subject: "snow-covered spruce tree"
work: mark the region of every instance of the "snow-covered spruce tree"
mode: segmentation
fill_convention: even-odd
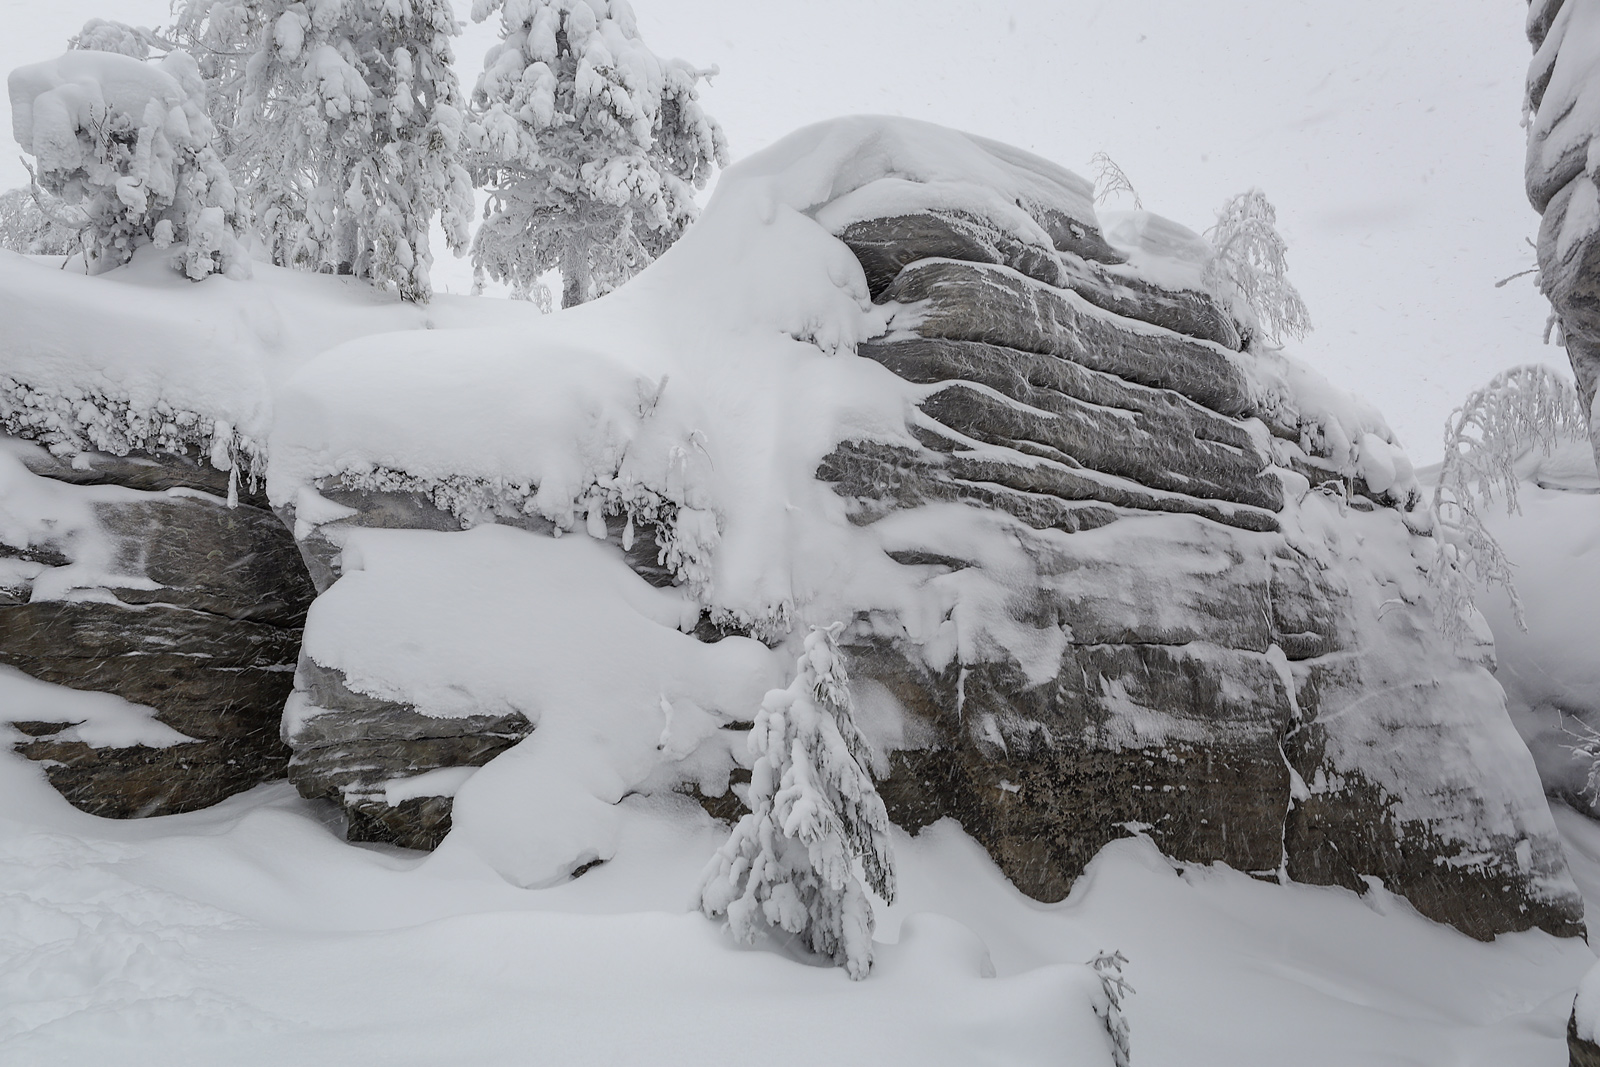
[[[195,63],[185,52],[173,51],[157,64],[148,64],[124,53],[79,49],[47,62],[16,69],[8,79],[15,131],[24,151],[35,158],[34,180],[46,200],[58,200],[83,220],[82,243],[88,271],[95,274],[127,262],[141,245],[175,248],[174,267],[196,281],[213,273],[248,274],[249,260],[238,238],[238,200],[229,174],[211,145],[212,127],[205,113],[204,88]]]
[[[714,166],[727,163],[727,145],[721,129],[699,104],[697,83],[712,73],[677,59],[661,60],[642,42],[628,0],[475,0],[471,17],[479,22],[500,11],[503,39],[489,53],[473,96],[472,170],[490,197],[471,250],[476,274],[510,285],[515,293],[550,302],[538,278],[554,268],[562,274],[562,306],[572,306],[614,289],[664,252],[696,216],[695,191],[705,186]]]
[[[700,907],[710,917],[726,914],[734,937],[749,943],[762,922],[803,938],[812,951],[836,960],[854,980],[866,977],[872,964],[873,911],[852,866],[859,859],[870,887],[885,901],[893,902],[895,888],[886,812],[867,768],[867,747],[854,723],[847,674],[835,640],[843,625],[813,628],[798,659],[796,675],[789,688],[767,692],[748,740],[755,761],[747,799],[750,809],[706,869],[700,891]]]
[[[1276,229],[1276,210],[1260,189],[1253,189],[1230,199],[1218,213],[1217,221],[1205,234],[1215,252],[1205,268],[1205,282],[1218,292],[1235,297],[1246,308],[1267,337],[1278,344],[1286,335],[1302,339],[1311,328],[1308,311],[1299,293],[1287,279],[1287,245]]]
[[[1564,439],[1584,440],[1586,431],[1583,407],[1574,384],[1545,365],[1530,364],[1503,371],[1470,395],[1446,420],[1443,459],[1433,497],[1433,510],[1446,551],[1430,570],[1441,625],[1456,638],[1464,637],[1465,620],[1471,617],[1473,585],[1499,584],[1506,592],[1518,624],[1523,624],[1522,606],[1511,578],[1511,563],[1482,521],[1478,504],[1490,502],[1497,492],[1503,495],[1508,513],[1518,512],[1516,461],[1536,449],[1548,455]]]
[[[187,0],[179,12],[174,33],[207,55],[207,74],[222,105],[235,111],[226,129],[228,163],[248,198],[258,232],[275,264],[364,277],[419,303],[431,296],[429,227],[438,214],[450,246],[460,253],[466,249],[472,198],[470,178],[459,160],[465,111],[455,75],[451,39],[459,30],[448,0]]]

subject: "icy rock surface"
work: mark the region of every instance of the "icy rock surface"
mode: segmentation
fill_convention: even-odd
[[[1181,226],[1146,214],[1101,225],[1083,179],[1011,148],[911,121],[851,118],[806,129],[728,171],[700,222],[659,262],[611,296],[517,329],[391,336],[350,343],[305,366],[278,396],[268,487],[325,590],[312,612],[286,735],[304,766],[324,760],[320,738],[355,725],[393,745],[396,761],[340,782],[336,758],[317,773],[353,807],[436,791],[431,818],[454,806],[439,862],[485,861],[519,884],[548,884],[613,854],[607,810],[628,793],[675,787],[736,812],[739,733],[807,625],[842,620],[885,798],[902,826],[955,816],[1027,894],[1057,901],[1104,843],[1137,831],[1176,858],[1360,891],[1378,879],[1426,914],[1481,938],[1533,926],[1576,935],[1582,916],[1529,755],[1511,725],[1484,647],[1453,648],[1437,630],[1426,574],[1439,552],[1415,478],[1382,418],[1287,354],[1250,344],[1201,281],[1206,244]],[[443,726],[488,714],[500,739],[514,710],[532,733],[471,775],[446,776],[437,745],[416,760],[434,786],[397,786],[415,709]],[[370,699],[405,709],[378,726]],[[389,812],[393,840],[406,840],[405,817]]]
[[[1592,416],[1600,379],[1600,202],[1600,155],[1595,148],[1600,130],[1600,3],[1595,0],[1531,0],[1526,31],[1536,52],[1528,72],[1525,107],[1529,120],[1525,176],[1528,199],[1542,216],[1537,248],[1541,288],[1550,300],[1590,419],[1591,438],[1600,457],[1600,421]]]
[[[314,593],[291,539],[260,498],[228,507],[229,476],[189,455],[80,453],[70,460],[23,439],[0,435],[0,663],[46,682],[115,695],[128,703],[120,718],[35,719],[26,700],[8,699],[3,713],[25,737],[17,751],[45,764],[51,781],[76,807],[114,818],[157,815],[198,809],[284,773],[288,752],[278,737],[279,717],[290,687],[305,612]]]

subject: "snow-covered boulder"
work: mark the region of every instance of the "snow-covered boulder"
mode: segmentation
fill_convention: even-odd
[[[7,700],[0,716],[21,732],[23,752],[44,763],[51,779],[77,806],[105,816],[144,816],[200,807],[284,773],[289,754],[278,735],[299,652],[302,621],[314,590],[293,538],[251,484],[263,471],[275,383],[322,347],[372,332],[452,324],[448,298],[425,313],[353,281],[261,267],[250,282],[214,277],[192,285],[168,269],[160,250],[146,248],[127,266],[90,278],[53,262],[0,251],[0,669],[97,693],[88,705],[98,716],[52,714],[49,698]],[[477,315],[536,316],[532,310],[499,303],[474,308]]]
[[[1582,915],[1529,754],[1512,728],[1483,644],[1458,649],[1439,626],[1429,574],[1449,565],[1407,460],[1379,416],[1285,353],[1249,342],[1204,282],[1207,245],[1190,231],[1150,215],[1101,222],[1082,178],[1012,148],[908,120],[856,118],[812,126],[727,171],[701,221],[657,263],[607,298],[512,330],[439,331],[359,339],[306,364],[278,394],[268,452],[269,498],[291,523],[324,592],[311,610],[286,732],[307,791],[340,795],[360,826],[419,841],[400,806],[426,796],[426,819],[453,819],[438,862],[486,862],[521,885],[549,884],[616,853],[615,803],[627,794],[677,788],[735,808],[744,729],[809,625],[840,623],[890,814],[912,828],[954,815],[1029,895],[1061,900],[1090,857],[1114,837],[1144,832],[1172,857],[1360,891],[1379,879],[1426,914],[1480,937],[1533,926],[1576,935]],[[492,748],[532,731],[481,768],[482,748],[451,766],[441,738],[474,736],[476,715]],[[358,734],[387,753],[336,758],[327,739]]]
[[[1595,148],[1600,130],[1600,4],[1597,0],[1530,0],[1527,33],[1536,52],[1528,71],[1525,108],[1529,118],[1525,179],[1529,201],[1543,215],[1537,246],[1541,288],[1551,301],[1589,419],[1596,455],[1600,457],[1600,420],[1592,415],[1600,379],[1600,219],[1600,155]]]
[[[0,434],[0,664],[46,682],[115,695],[102,716],[61,721],[25,702],[10,702],[0,715],[24,736],[17,751],[45,763],[50,780],[74,805],[95,814],[117,817],[157,815],[202,808],[263,781],[282,777],[289,754],[278,737],[282,704],[288,696],[304,615],[314,593],[291,539],[261,499],[229,501],[229,476],[192,455],[134,452],[121,456],[85,451],[64,457],[33,441]],[[14,413],[0,408],[7,429],[21,429]]]

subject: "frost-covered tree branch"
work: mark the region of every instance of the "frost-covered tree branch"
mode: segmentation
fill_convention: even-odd
[[[1113,1058],[1116,1067],[1130,1067],[1130,1029],[1123,1009],[1124,999],[1135,991],[1122,975],[1128,961],[1121,951],[1112,953],[1100,952],[1088,962],[1101,982],[1101,996],[1094,1002],[1094,1012],[1099,1016],[1112,1044]]]
[[[1542,364],[1530,364],[1506,370],[1467,397],[1446,419],[1443,460],[1433,498],[1433,511],[1442,536],[1443,553],[1430,572],[1437,594],[1436,605],[1446,630],[1457,635],[1472,610],[1471,586],[1500,585],[1505,591],[1518,624],[1525,625],[1520,600],[1511,577],[1512,565],[1484,523],[1479,508],[1501,493],[1509,514],[1518,512],[1516,461],[1536,449],[1547,455],[1565,439],[1584,440],[1586,427],[1581,401],[1572,382]]]
[[[867,746],[854,722],[846,672],[836,641],[841,623],[809,633],[789,688],[767,692],[748,740],[755,760],[747,801],[750,808],[705,871],[700,891],[700,907],[710,917],[726,915],[735,938],[750,943],[761,923],[802,937],[811,950],[838,962],[854,980],[866,977],[872,964],[873,911],[853,867],[858,861],[872,890],[892,904],[895,886],[886,812],[869,773]]]
[[[1287,279],[1287,245],[1276,229],[1276,210],[1260,189],[1253,189],[1230,199],[1218,214],[1217,221],[1205,234],[1215,252],[1205,268],[1205,282],[1218,292],[1234,298],[1236,308],[1242,305],[1266,336],[1278,343],[1286,336],[1302,339],[1311,329],[1310,315],[1299,293]]]
[[[1102,205],[1115,195],[1125,195],[1131,198],[1135,210],[1142,210],[1142,201],[1131,181],[1118,163],[1103,151],[1096,153],[1091,161],[1096,170],[1095,187],[1095,205]]]
[[[89,223],[86,215],[48,197],[35,183],[30,187],[17,187],[0,194],[0,247],[24,254],[43,255],[69,255],[78,249],[80,232]]]

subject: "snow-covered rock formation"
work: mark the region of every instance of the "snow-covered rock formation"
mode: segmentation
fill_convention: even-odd
[[[1535,50],[1527,78],[1525,111],[1529,118],[1525,182],[1530,203],[1543,216],[1537,246],[1541,288],[1549,299],[1590,419],[1591,439],[1600,458],[1600,420],[1593,415],[1597,388],[1600,384],[1600,184],[1600,158],[1595,148],[1600,130],[1600,3],[1595,0],[1530,0],[1526,32]]]
[[[906,120],[855,118],[813,126],[728,170],[700,221],[658,262],[610,296],[561,314],[496,326],[370,333],[266,374],[251,416],[229,415],[265,462],[268,500],[292,528],[317,589],[283,726],[297,786],[343,804],[354,835],[438,848],[430,864],[487,864],[518,885],[551,885],[623,848],[616,804],[628,795],[688,791],[723,816],[739,810],[748,728],[767,690],[782,685],[807,626],[842,622],[858,711],[892,819],[914,828],[953,815],[1030,896],[1056,901],[1108,840],[1143,832],[1171,857],[1362,891],[1375,878],[1431,916],[1480,937],[1533,926],[1575,935],[1582,916],[1528,752],[1512,729],[1483,644],[1457,649],[1439,627],[1429,575],[1448,565],[1405,456],[1378,415],[1258,338],[1250,313],[1206,289],[1204,240],[1152,214],[1099,218],[1087,183],[1050,163],[986,140]]]
[[[51,781],[74,805],[96,814],[120,817],[156,815],[200,808],[283,774],[288,754],[278,737],[278,724],[297,656],[306,608],[314,594],[290,538],[260,497],[230,500],[229,476],[189,454],[116,455],[44,447],[67,439],[11,406],[19,399],[14,392],[0,400],[5,429],[35,437],[32,442],[0,434],[0,663],[47,682],[114,694],[127,703],[107,702],[106,716],[61,722],[13,705],[0,713],[28,738],[18,751],[46,764]]]

